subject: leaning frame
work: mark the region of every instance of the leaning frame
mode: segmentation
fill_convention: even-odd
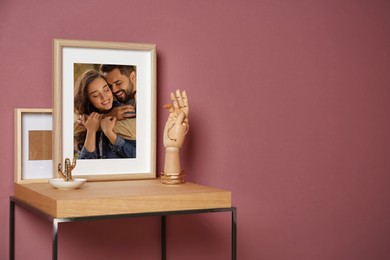
[[[116,159],[78,160],[74,175],[80,177],[86,178],[90,181],[97,181],[156,178],[156,45],[132,43],[54,39],[53,44],[53,171],[57,172],[57,165],[66,158],[74,157],[69,148],[69,138],[73,139],[73,126],[69,127],[73,122],[70,118],[73,113],[73,106],[69,104],[73,98],[73,88],[69,88],[69,77],[73,68],[68,64],[80,63],[137,65],[140,69],[137,73],[137,86],[140,82],[143,86],[137,88],[137,117],[141,118],[137,122],[137,144],[137,157],[133,159]]]
[[[14,151],[14,166],[15,164],[14,182],[20,184],[40,182],[45,182],[53,176],[52,167],[52,148],[49,144],[52,140],[52,109],[46,108],[16,108],[14,112],[14,119],[15,131],[14,142],[15,146]],[[37,142],[31,142],[30,138],[32,138],[35,136]]]

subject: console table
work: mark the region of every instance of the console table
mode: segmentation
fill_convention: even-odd
[[[237,209],[231,205],[231,192],[207,186],[190,183],[178,185],[163,185],[159,179],[151,180],[94,182],[88,182],[80,189],[68,191],[58,190],[45,183],[15,184],[15,196],[10,197],[10,259],[13,260],[15,256],[15,205],[20,206],[52,222],[52,260],[58,259],[58,234],[59,224],[65,222],[90,221],[94,220],[152,216],[161,216],[161,251],[162,259],[166,260],[166,218],[170,215],[207,213],[216,212],[231,212],[231,259],[236,260],[237,214]]]

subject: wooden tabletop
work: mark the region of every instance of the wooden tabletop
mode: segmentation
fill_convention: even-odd
[[[110,181],[102,182],[87,182],[80,189],[72,190],[59,190],[54,188],[48,183],[37,183],[21,184],[15,183],[15,197],[20,200],[38,209],[55,218],[109,215],[184,210],[219,208],[224,208],[231,207],[231,192],[207,186],[200,185],[192,183],[187,183],[176,185],[167,185],[161,184],[161,179],[155,179],[151,180]]]

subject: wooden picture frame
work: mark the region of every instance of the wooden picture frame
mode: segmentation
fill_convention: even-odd
[[[88,41],[56,39],[53,42],[53,54],[54,58],[53,71],[53,168],[56,172],[57,165],[65,159],[75,157],[74,125],[76,121],[74,112],[75,74],[75,65],[80,64],[88,64],[95,65],[103,64],[135,66],[137,78],[136,107],[136,158],[77,159],[77,164],[72,174],[78,177],[86,178],[90,181],[123,180],[130,179],[147,179],[156,178],[156,45],[113,42]]]
[[[16,108],[14,117],[15,119],[15,159],[14,157],[15,168],[14,182],[18,183],[47,182],[47,180],[53,177],[52,156],[52,109],[40,108]]]

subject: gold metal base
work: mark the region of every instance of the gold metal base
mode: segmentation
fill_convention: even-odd
[[[172,185],[185,183],[185,175],[184,171],[179,172],[181,173],[171,173],[167,174],[163,172],[161,172],[161,181],[163,184],[167,184]]]

